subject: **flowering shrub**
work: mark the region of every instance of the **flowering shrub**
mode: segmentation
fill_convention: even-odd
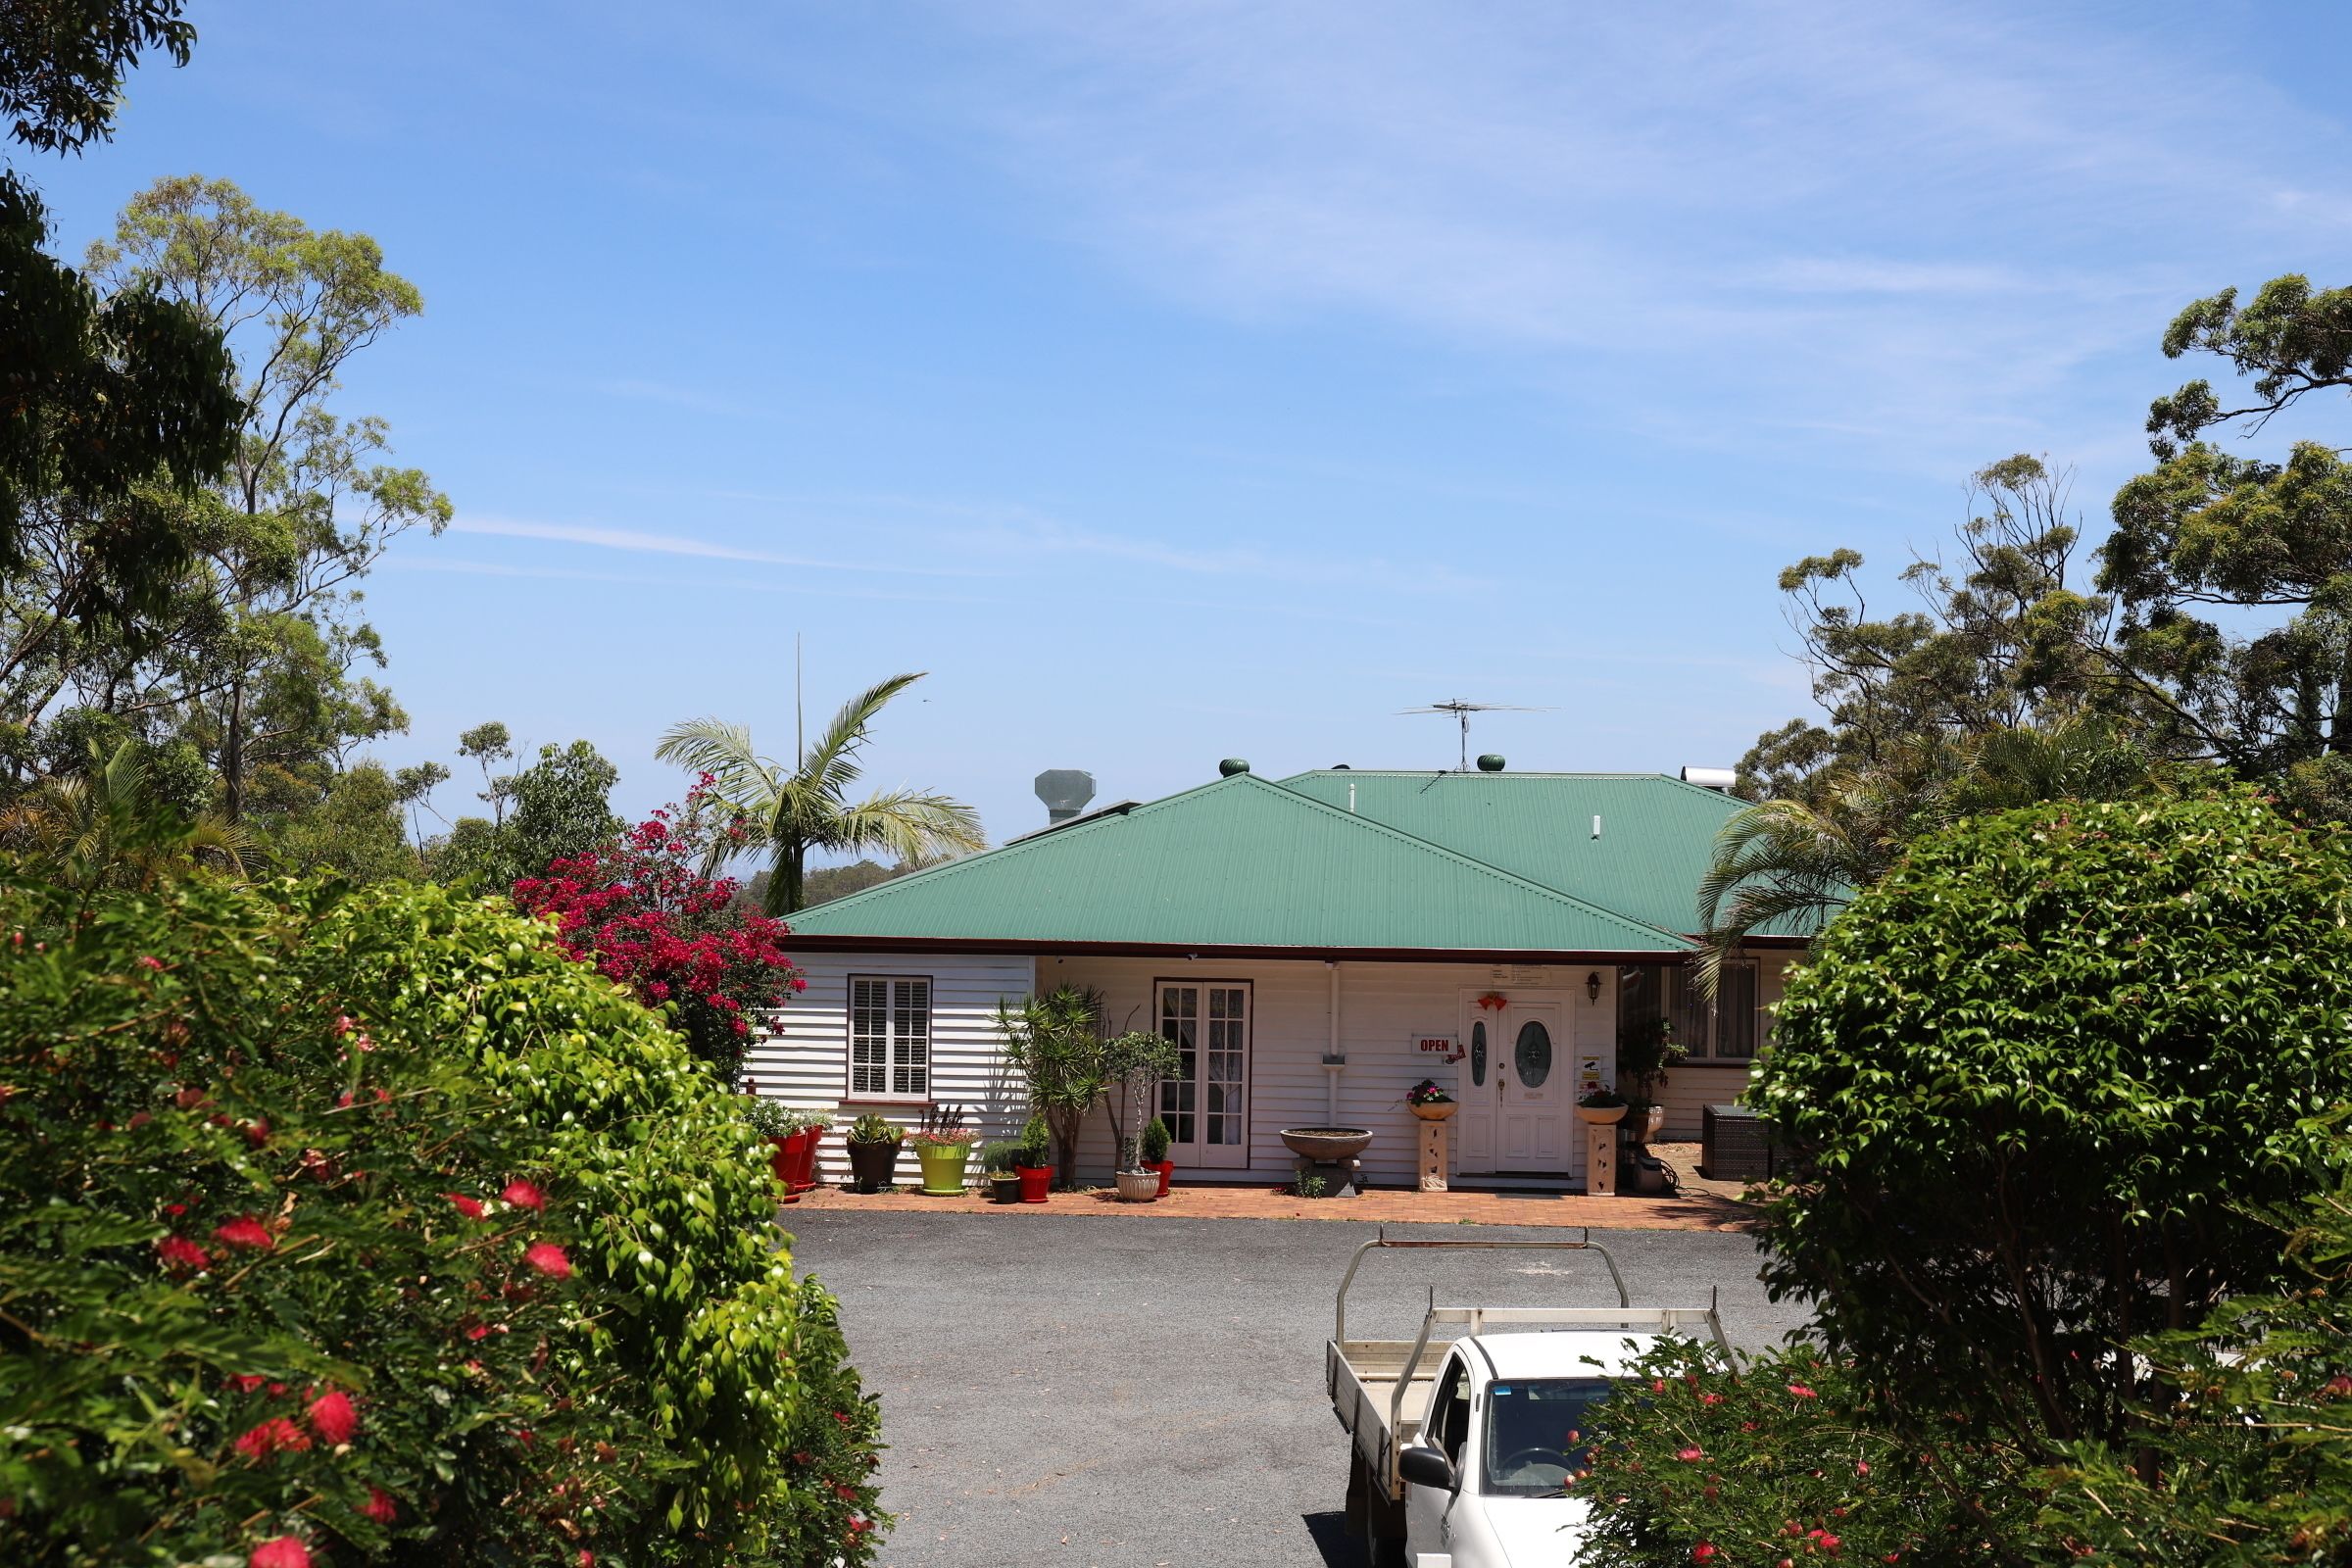
[[[1451,1102],[1452,1098],[1448,1092],[1431,1079],[1425,1078],[1406,1091],[1407,1103],[1415,1105],[1437,1104]]]
[[[392,883],[352,894],[297,885],[242,891],[197,879],[82,906],[49,888],[0,884],[0,1562],[194,1563],[291,1568],[388,1560],[514,1564],[867,1562],[878,1518],[865,1482],[875,1431],[820,1290],[796,1283],[776,1238],[764,1152],[661,1021],[570,961],[503,906]]]
[[[738,1074],[755,1014],[806,986],[782,949],[789,929],[782,921],[740,907],[736,881],[699,873],[716,839],[744,837],[742,821],[723,815],[700,786],[681,808],[659,809],[616,841],[551,864],[544,875],[514,882],[513,900],[526,914],[552,918],[564,949],[630,989],[649,1006],[665,1009],[698,1057],[713,1066],[730,1085]]]
[[[1690,1342],[1670,1342],[1642,1359],[1637,1374],[1593,1411],[1589,1468],[1571,1477],[1570,1492],[1589,1500],[1591,1541],[1579,1561],[1594,1568],[1644,1568],[1695,1562],[1722,1568],[1793,1568],[1797,1565],[2006,1562],[2034,1516],[2033,1472],[2013,1451],[1989,1445],[1909,1445],[1891,1438],[1872,1413],[1860,1379],[1807,1348],[1766,1354],[1734,1371],[1716,1349]]]

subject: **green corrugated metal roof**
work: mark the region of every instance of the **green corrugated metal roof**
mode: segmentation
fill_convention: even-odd
[[[1093,816],[802,911],[790,923],[804,937],[1233,947],[1600,954],[1674,950],[1687,945],[1674,934],[1384,823],[1369,811],[1350,814],[1304,792],[1243,773],[1150,804]],[[1712,826],[1697,834],[1701,855]]]
[[[1642,922],[1682,934],[1699,930],[1696,892],[1720,828],[1746,803],[1662,774],[1429,772],[1338,769],[1309,771],[1282,781],[1284,786],[1345,808],[1352,786],[1356,813]],[[1593,816],[1601,817],[1601,835],[1592,833]]]

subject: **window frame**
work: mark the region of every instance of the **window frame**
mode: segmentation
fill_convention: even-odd
[[[1743,1054],[1723,1054],[1718,1052],[1720,998],[1707,1007],[1703,1037],[1694,1043],[1681,1027],[1691,1008],[1690,991],[1695,985],[1694,972],[1690,964],[1624,964],[1619,968],[1617,1028],[1621,1034],[1626,1026],[1624,970],[1631,969],[1649,970],[1660,977],[1663,1015],[1676,1021],[1676,1046],[1685,1053],[1684,1066],[1714,1067],[1748,1067],[1758,1060],[1769,1039],[1769,1022],[1763,1001],[1764,993],[1762,967],[1754,956],[1726,959],[1725,968],[1744,973],[1749,990],[1749,1005],[1745,1010],[1750,1020],[1749,1050]]]
[[[931,974],[866,973],[847,975],[845,989],[844,1086],[843,1104],[932,1105],[936,1072],[936,980]],[[892,988],[905,984],[922,985],[922,1092],[892,1091],[887,1086],[899,1079],[900,1048],[906,1038],[899,1031],[900,1014],[895,991],[887,992],[883,1007],[885,1025],[883,1069],[884,1091],[860,1092],[857,1086],[858,1066],[858,993],[860,984],[876,984]]]
[[[1172,1138],[1171,1152],[1185,1151],[1193,1163],[1182,1166],[1188,1169],[1250,1169],[1253,1159],[1252,1124],[1255,1078],[1254,1033],[1257,1019],[1253,978],[1214,978],[1180,975],[1160,975],[1153,978],[1152,996],[1153,1030],[1166,1038],[1165,994],[1168,987],[1191,987],[1203,992],[1201,1011],[1194,1021],[1202,1030],[1198,1052],[1206,1054],[1205,1029],[1210,1020],[1205,993],[1214,989],[1239,990],[1243,998],[1241,1105],[1239,1113],[1239,1140],[1232,1144],[1209,1144],[1200,1139],[1202,1118],[1208,1117],[1204,1094],[1198,1095],[1194,1108],[1196,1138],[1190,1141]],[[1168,1121],[1172,1135],[1176,1128],[1174,1114],[1163,1105],[1160,1089],[1155,1087],[1152,1101],[1153,1113]],[[1207,1151],[1238,1151],[1240,1158],[1209,1163]],[[1206,1088],[1198,1065],[1192,1080],[1198,1090]],[[1159,1086],[1178,1080],[1161,1078]]]

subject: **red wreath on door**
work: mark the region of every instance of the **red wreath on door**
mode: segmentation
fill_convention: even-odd
[[[1476,1004],[1482,1010],[1499,1010],[1508,1005],[1508,997],[1496,992],[1490,992],[1478,998]]]

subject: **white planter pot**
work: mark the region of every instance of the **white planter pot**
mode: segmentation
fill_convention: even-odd
[[[1114,1178],[1118,1198],[1121,1201],[1142,1202],[1153,1200],[1157,1196],[1159,1176],[1155,1170],[1116,1171]]]

